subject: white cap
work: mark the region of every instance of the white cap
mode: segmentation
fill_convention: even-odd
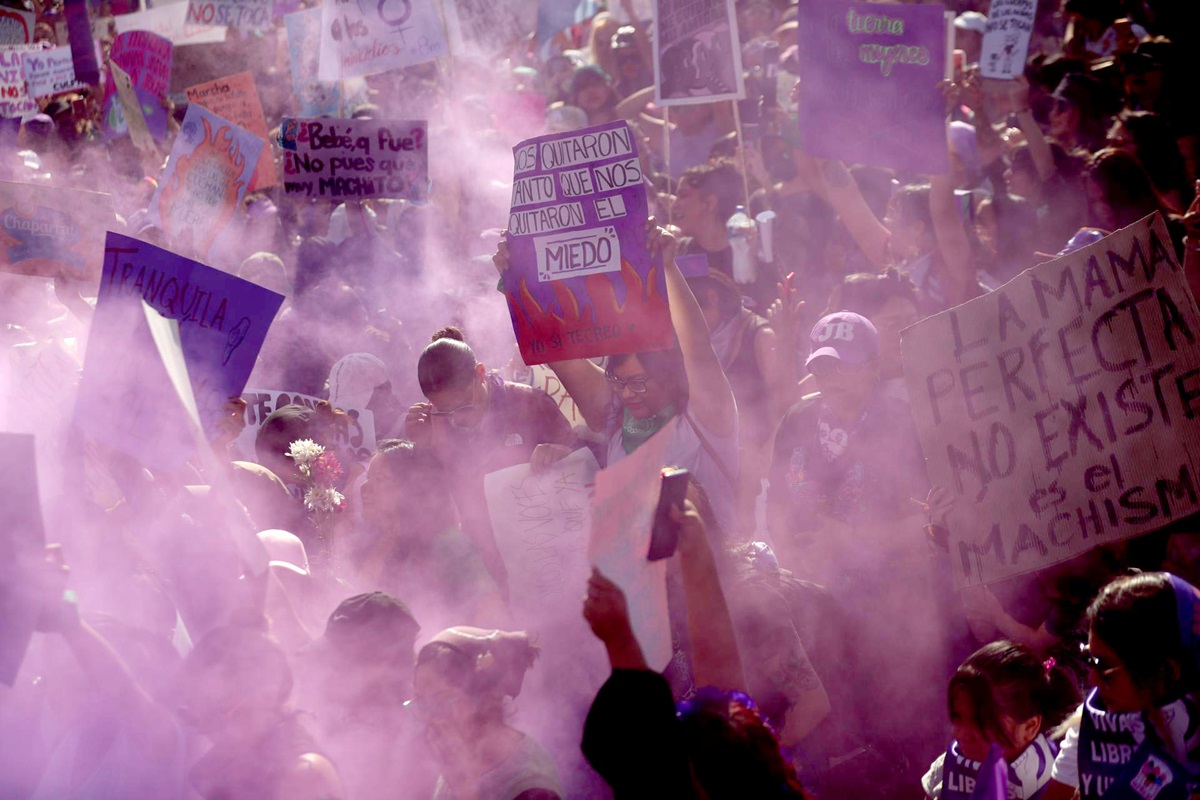
[[[984,34],[986,30],[987,18],[984,14],[976,11],[967,11],[957,16],[954,23],[956,29],[972,31],[980,34]]]
[[[278,529],[270,529],[259,532],[257,536],[267,552],[269,559],[269,566],[282,568],[303,575],[310,575],[309,565],[305,548],[302,541],[292,533]]]
[[[328,377],[329,401],[333,407],[344,410],[350,408],[362,409],[366,408],[376,388],[390,380],[390,376],[384,363],[376,356],[366,353],[352,353],[345,356],[335,363]]]

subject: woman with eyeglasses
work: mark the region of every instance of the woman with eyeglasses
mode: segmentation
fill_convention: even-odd
[[[651,218],[647,223],[647,245],[652,256],[661,253],[672,322],[678,345],[670,350],[611,356],[605,368],[585,359],[550,363],[591,430],[605,433],[608,467],[625,458],[672,420],[678,418],[665,462],[687,469],[704,485],[724,531],[736,531],[735,494],[739,471],[737,408],[730,384],[716,354],[704,314],[675,261],[678,241]],[[502,240],[493,260],[501,274],[508,268],[508,245]]]
[[[479,362],[459,329],[448,327],[436,332],[418,359],[418,381],[428,402],[413,404],[404,420],[407,437],[420,449],[431,449],[446,476],[465,531],[475,542],[498,585],[506,587],[506,572],[493,537],[482,480],[487,473],[526,462],[540,471],[574,451],[576,440],[566,419],[550,396],[540,389],[503,380],[500,375]]]
[[[1159,572],[1122,576],[1107,584],[1088,610],[1089,632],[1085,655],[1093,688],[1067,733],[1055,762],[1045,800],[1066,800],[1077,794],[1083,800],[1105,797],[1174,799],[1192,797],[1200,768],[1200,717],[1194,696],[1200,661],[1200,637],[1197,617],[1200,595],[1195,587],[1170,573]]]

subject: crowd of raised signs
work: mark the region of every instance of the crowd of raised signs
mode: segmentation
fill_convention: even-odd
[[[1200,794],[1200,473],[1200,195],[1200,111],[1195,98],[1200,7],[1189,0],[952,0],[931,4],[793,0],[434,0],[153,3],[0,0],[0,481],[0,798],[408,799],[699,798],[1172,799]]]

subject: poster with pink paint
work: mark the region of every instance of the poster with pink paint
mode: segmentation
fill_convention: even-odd
[[[225,236],[231,235],[230,226],[244,198],[265,144],[259,137],[195,104],[190,104],[150,207],[151,222],[162,228],[175,249],[207,257]]]
[[[167,39],[147,31],[136,30],[118,34],[114,40],[109,55],[110,61],[120,67],[129,76],[148,129],[156,140],[163,141],[167,133],[166,99],[169,94],[174,45]],[[102,119],[111,136],[121,135],[128,130],[112,69],[108,69]]]
[[[33,34],[35,23],[35,15],[31,12],[5,7],[0,7],[0,46],[28,44],[33,42]]]
[[[185,92],[188,102],[199,104],[215,114],[240,126],[266,141],[268,134],[264,114],[252,71],[246,71],[187,88]],[[265,158],[261,158],[248,191],[269,187],[277,182],[274,160],[268,151]]]
[[[944,97],[938,86],[945,73],[945,9],[941,3],[910,5],[863,3],[848,3],[843,0],[809,0],[798,7],[799,55],[799,122],[804,151],[811,156],[927,174],[945,174],[948,169]]]
[[[311,198],[356,199],[377,197],[424,200],[428,191],[428,156],[427,125],[425,121],[397,121],[323,118],[319,119],[284,118],[281,127],[280,144],[284,151],[284,185],[286,194]]]

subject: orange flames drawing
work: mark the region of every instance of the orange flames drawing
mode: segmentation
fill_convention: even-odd
[[[235,214],[241,193],[248,182],[240,178],[247,162],[231,129],[223,127],[214,132],[208,120],[202,117],[203,135],[201,142],[188,154],[179,157],[174,172],[160,193],[159,208],[165,232],[173,240],[189,240],[198,256],[207,253],[217,235],[226,227]]]

